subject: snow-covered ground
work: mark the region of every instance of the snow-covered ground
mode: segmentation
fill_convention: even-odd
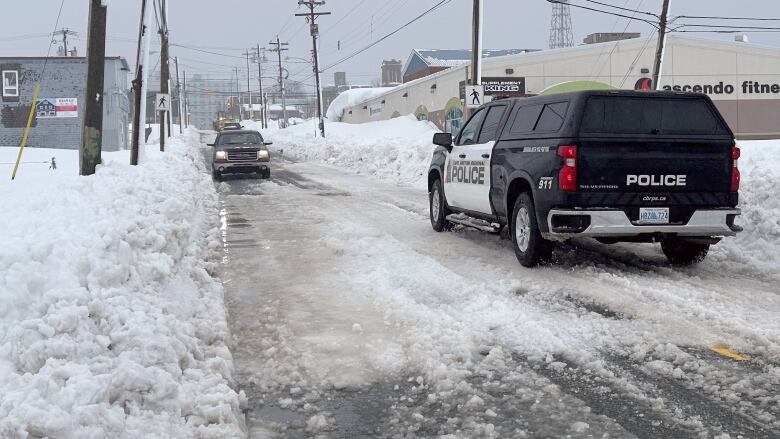
[[[465,228],[438,235],[429,228],[424,178],[430,154],[432,126],[406,118],[364,125],[327,124],[328,139],[316,138],[314,124],[264,132],[285,155],[303,162],[275,162],[271,182],[236,180],[220,184],[227,255],[223,269],[234,334],[237,377],[249,396],[251,434],[298,437],[319,433],[361,437],[714,437],[775,438],[780,430],[780,292],[778,203],[771,183],[777,181],[779,166],[770,159],[780,152],[780,142],[741,142],[743,235],[721,241],[699,267],[675,268],[667,264],[657,245],[576,243],[558,248],[554,265],[529,270],[518,265],[506,239]],[[751,359],[735,363],[710,351],[725,345]]]
[[[425,189],[427,172],[433,149],[431,138],[438,129],[430,122],[417,121],[413,116],[408,115],[386,121],[358,124],[326,122],[326,139],[322,139],[317,132],[316,122],[312,121],[282,130],[264,130],[265,136],[276,142],[275,148],[283,148],[285,155],[301,160],[314,161],[340,166],[361,174],[368,174],[384,180]],[[780,267],[780,197],[776,196],[776,182],[780,180],[780,163],[775,158],[780,155],[780,140],[762,141],[739,141],[743,156],[739,162],[742,178],[740,207],[744,210],[740,223],[746,230],[735,238],[729,238],[714,247],[710,257],[726,263],[738,264],[746,270],[755,269],[774,271]],[[259,123],[245,122],[247,128],[259,130]]]
[[[231,388],[233,363],[228,347],[229,337],[221,284],[210,275],[219,241],[217,194],[203,164],[198,132],[190,130],[170,141],[164,155],[154,143],[147,148],[148,160],[138,167],[129,167],[129,151],[104,154],[104,163],[94,176],[78,177],[78,151],[27,148],[16,181],[9,180],[17,148],[0,148],[0,222],[3,226],[0,251],[0,438],[46,437],[242,437],[241,396]],[[57,169],[38,163],[56,157]]]

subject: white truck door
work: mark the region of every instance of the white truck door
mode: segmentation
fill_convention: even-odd
[[[469,196],[463,192],[467,189],[467,172],[470,171],[467,158],[477,139],[478,134],[486,113],[486,109],[480,109],[473,115],[462,129],[455,142],[451,151],[448,155],[445,163],[444,192],[448,206],[467,209],[463,203],[467,203]]]
[[[490,203],[491,171],[491,157],[502,118],[506,110],[507,105],[495,105],[482,110],[483,114],[481,127],[475,135],[465,130],[469,127],[464,127],[463,134],[459,140],[459,146],[453,147],[453,152],[450,156],[452,162],[447,164],[447,173],[456,188],[457,195],[456,199],[458,204],[450,205],[471,211],[489,215],[493,213]]]

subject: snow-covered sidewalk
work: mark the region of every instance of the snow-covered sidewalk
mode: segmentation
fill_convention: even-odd
[[[27,149],[24,160],[35,161],[56,154],[59,169],[51,172],[43,165],[24,165],[16,182],[9,182],[10,166],[0,165],[1,238],[0,257],[0,437],[243,437],[239,395],[231,388],[233,367],[221,284],[210,276],[214,254],[220,247],[217,195],[203,164],[197,131],[190,130],[170,141],[167,153],[153,153],[159,147],[150,144],[148,161],[137,167],[128,166],[128,151],[103,155],[105,163],[93,177],[77,177],[77,151]],[[0,162],[14,161],[16,148],[0,148]]]

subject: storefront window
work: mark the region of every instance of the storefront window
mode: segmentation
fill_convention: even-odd
[[[445,130],[455,135],[459,132],[463,122],[463,111],[458,107],[451,107],[447,112],[445,116]]]
[[[2,71],[2,95],[6,97],[19,97],[18,75],[18,71]]]

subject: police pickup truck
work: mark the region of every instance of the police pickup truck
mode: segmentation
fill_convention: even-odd
[[[737,207],[740,174],[736,164],[740,154],[732,132],[707,95],[688,93],[616,91],[583,91],[526,98],[501,99],[477,108],[455,139],[450,133],[434,134],[435,149],[428,175],[431,225],[437,231],[447,230],[455,223],[497,233],[507,225],[518,261],[528,268],[551,258],[554,243],[577,237],[589,237],[605,243],[628,242],[658,242],[670,263],[685,265],[703,260],[712,244],[741,230],[734,222],[740,211]]]

